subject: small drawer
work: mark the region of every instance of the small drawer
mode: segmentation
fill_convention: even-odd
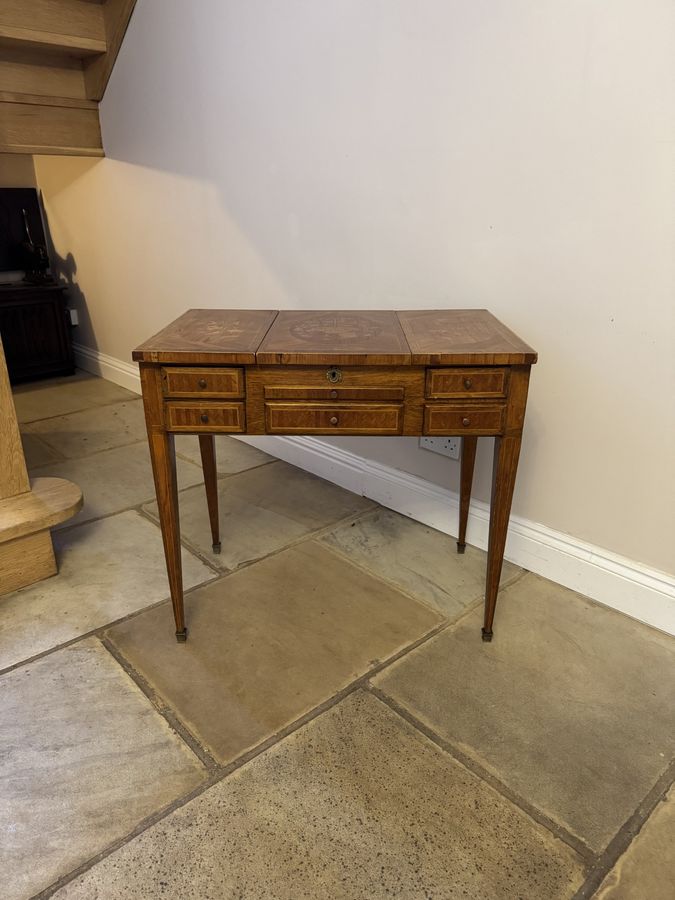
[[[204,368],[172,367],[162,369],[162,381],[164,395],[168,397],[179,397],[236,398],[244,396],[244,379],[243,368]]]
[[[446,404],[426,404],[424,411],[424,435],[460,435],[464,433],[475,435],[494,435],[502,433],[504,426],[505,406],[454,406]]]
[[[295,403],[265,403],[265,424],[267,433],[330,434],[357,434],[394,435],[402,433],[403,419],[403,407],[399,404],[356,403],[346,404]]]
[[[442,369],[428,369],[426,380],[426,396],[432,398],[466,398],[470,397],[485,398],[495,398],[504,397],[506,393],[507,375],[507,369],[491,368],[476,369],[460,368],[446,368]]]
[[[200,404],[180,402],[173,402],[165,404],[167,430],[174,432],[245,432],[245,409],[243,403],[208,403]]]

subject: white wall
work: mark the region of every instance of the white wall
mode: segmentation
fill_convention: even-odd
[[[518,515],[667,572],[675,572],[675,62],[675,6],[668,0],[340,0],[198,0],[139,0],[102,107],[105,161],[40,158],[36,164],[56,247],[86,309],[81,341],[111,356],[128,361],[132,347],[190,306],[304,307],[488,307],[538,350],[514,509]],[[348,448],[452,488],[457,465],[418,449],[411,439],[342,439]],[[489,446],[480,457],[477,496],[487,499]]]

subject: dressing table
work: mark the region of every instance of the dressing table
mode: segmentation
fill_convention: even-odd
[[[521,442],[531,367],[538,354],[486,310],[343,311],[192,309],[132,352],[139,365],[147,429],[177,637],[185,642],[187,633],[183,603],[179,512],[174,443],[175,433],[198,434],[214,552],[220,552],[215,434],[296,435],[462,436],[458,552],[463,553],[478,436],[494,436],[495,440],[482,640],[492,640],[494,615]]]

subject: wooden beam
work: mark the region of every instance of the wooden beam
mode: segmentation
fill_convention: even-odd
[[[103,156],[103,152],[97,104],[82,105],[87,101],[79,101],[75,106],[72,99],[49,98],[48,104],[43,102],[45,98],[26,95],[13,95],[5,92],[0,100],[0,152],[57,155]]]

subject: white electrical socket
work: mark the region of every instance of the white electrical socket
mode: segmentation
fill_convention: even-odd
[[[458,437],[421,437],[419,441],[419,447],[444,455],[452,459],[459,460],[460,456],[460,443],[461,439]]]

